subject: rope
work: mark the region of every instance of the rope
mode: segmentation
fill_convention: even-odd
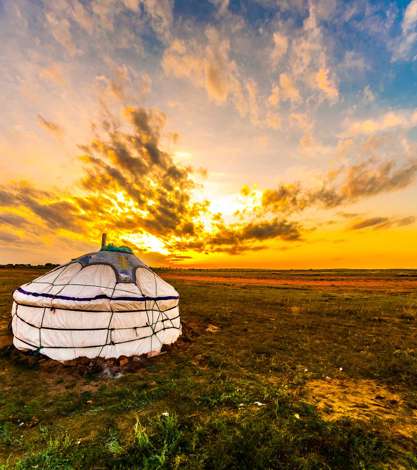
[[[109,327],[95,328],[67,328],[47,327],[43,326],[39,327],[29,322],[20,316],[16,313],[14,316],[29,326],[36,329],[40,329],[56,331],[100,331],[107,330]],[[148,325],[143,326],[139,326],[125,327],[118,328],[115,330],[129,330],[133,329],[134,330],[148,327]],[[163,319],[162,322],[178,319],[181,315],[176,315],[178,316],[171,318]],[[131,313],[136,313],[135,311],[131,311]],[[173,325],[172,326],[173,328],[177,328]]]
[[[45,317],[46,307],[44,307],[42,317],[40,326],[39,331],[39,347],[38,352],[39,350],[39,353],[42,348],[42,342],[41,340],[42,332],[44,317]],[[20,319],[21,319],[18,315],[17,313],[17,317]]]
[[[112,343],[115,345],[124,344],[143,340],[152,337],[154,333],[152,334],[128,340],[116,342]],[[74,346],[45,346],[44,349],[74,349]],[[75,347],[78,349],[85,349],[98,348],[106,346],[106,345],[97,344],[99,345],[79,346]],[[20,341],[36,349],[37,349],[37,346],[24,340],[19,337],[15,335],[15,338]],[[164,330],[175,329],[179,330],[181,328],[173,327],[175,328],[169,327],[160,329],[155,331],[155,334],[159,333]]]
[[[41,321],[39,327],[21,317],[18,312],[18,307],[26,305],[16,302],[15,310],[12,316],[12,321],[16,316],[16,331],[15,338],[38,352],[42,349],[72,349],[75,358],[77,349],[85,349],[100,348],[96,360],[101,356],[105,347],[110,345],[115,346],[132,342],[145,340],[150,338],[150,348],[152,352],[154,336],[162,346],[162,342],[158,335],[163,331],[172,329],[181,330],[181,326],[177,327],[172,322],[180,317],[180,315],[170,318],[167,312],[177,309],[179,296],[158,297],[158,276],[146,266],[136,268],[135,275],[139,268],[144,269],[153,274],[155,297],[144,295],[139,278],[136,285],[141,295],[140,301],[145,302],[145,308],[136,310],[114,310],[112,300],[138,300],[134,297],[114,297],[116,290],[132,294],[132,292],[118,287],[119,283],[116,278],[113,288],[95,285],[87,285],[91,287],[96,287],[102,289],[112,289],[110,297],[103,294],[94,298],[108,298],[110,311],[109,320],[106,327],[94,328],[67,328],[43,327],[47,307],[29,306],[31,308],[43,309]],[[104,344],[85,346],[42,346],[42,330],[65,331],[107,331]],[[76,271],[67,284],[54,284],[72,263],[70,263],[61,269],[56,268],[59,272],[52,282],[35,281],[34,283],[51,285],[45,293],[27,293],[36,296],[44,296],[52,299],[50,310],[54,311],[53,302],[56,298],[67,297],[59,295],[67,285],[85,286],[81,284],[72,284],[72,280],[80,271]],[[134,314],[139,312],[145,312],[147,321],[145,326],[122,327],[116,329],[111,327],[115,313],[127,313]],[[39,347],[20,338],[17,330],[18,320],[31,327],[39,330]],[[135,338],[123,341],[114,342],[113,331],[134,330]],[[174,306],[162,310],[157,300],[173,300],[177,300]],[[92,313],[109,313],[109,310],[90,311],[72,308],[58,308],[59,311],[78,311]],[[151,334],[138,337],[138,329],[150,328]],[[50,294],[53,287],[60,287],[55,294]],[[157,329],[158,324],[162,324],[162,328]],[[164,324],[169,321],[171,326]]]
[[[111,333],[110,331],[110,327],[113,317],[114,313],[113,308],[111,301],[115,291],[117,283],[117,278],[116,280],[113,289],[110,299],[109,304],[111,313],[109,321],[107,328],[107,332],[106,337],[105,344],[103,344],[98,355],[96,359],[100,357],[104,347],[108,345],[109,333],[110,335],[110,340],[112,340]],[[110,344],[112,344],[112,341],[111,342]]]

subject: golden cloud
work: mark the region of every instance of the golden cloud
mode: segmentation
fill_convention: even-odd
[[[235,214],[235,220],[225,222],[221,214],[212,211],[208,200],[196,201],[193,195],[198,188],[193,167],[180,165],[160,144],[166,117],[157,110],[128,106],[124,111],[123,123],[107,118],[90,143],[81,147],[84,174],[74,191],[42,190],[23,183],[0,188],[0,202],[5,211],[0,214],[0,227],[24,228],[26,232],[59,236],[64,233],[75,239],[97,240],[102,232],[112,232],[114,240],[130,244],[179,259],[193,252],[225,252],[233,254],[262,249],[264,242],[275,238],[290,242],[302,240],[305,228],[291,216],[313,206],[329,209],[353,202],[358,199],[404,188],[413,182],[417,173],[417,160],[398,162],[369,158],[324,175],[320,187],[309,188],[299,183],[288,183],[253,194],[248,187],[243,188],[241,195],[247,207]],[[356,222],[355,229],[382,224],[385,220],[377,218]],[[2,242],[16,246],[24,235],[20,233],[2,237]],[[406,218],[396,221],[397,227],[413,222]]]

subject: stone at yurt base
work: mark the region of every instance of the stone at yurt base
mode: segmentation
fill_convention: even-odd
[[[128,249],[107,245],[97,252],[81,256],[18,288],[13,295],[12,319],[13,343],[17,349],[36,351],[55,360],[64,361],[82,357],[117,358],[121,356],[129,356],[158,353],[163,345],[175,342],[181,333],[178,292],[141,261]]]

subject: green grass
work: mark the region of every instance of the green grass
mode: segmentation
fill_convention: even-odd
[[[4,347],[0,352],[0,469],[135,468],[247,469],[264,468],[300,469],[393,468],[417,468],[417,436],[399,434],[397,425],[417,408],[417,293],[375,291],[251,286],[177,280],[172,282],[181,294],[181,313],[184,324],[184,337],[165,354],[143,362],[133,373],[125,370],[119,379],[103,378],[93,370],[86,374],[79,368],[63,366],[48,360],[24,356]],[[350,415],[329,422],[317,409],[307,393],[307,385],[313,379],[354,381],[369,380],[398,394],[402,399],[401,413],[389,422],[377,418],[364,421]],[[10,313],[11,293],[16,286],[36,276],[39,270],[0,270],[0,334],[5,334]],[[398,274],[385,271],[365,275],[391,279]],[[250,271],[234,272],[238,277],[258,275]],[[206,330],[210,324],[220,328],[214,333]],[[317,272],[305,272],[306,276],[320,276]]]

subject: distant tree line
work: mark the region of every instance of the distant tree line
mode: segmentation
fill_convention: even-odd
[[[35,264],[14,263],[7,263],[9,264],[4,264],[0,265],[0,269],[23,269],[21,268],[30,269],[52,269],[59,266],[59,264],[49,263],[34,265]]]

